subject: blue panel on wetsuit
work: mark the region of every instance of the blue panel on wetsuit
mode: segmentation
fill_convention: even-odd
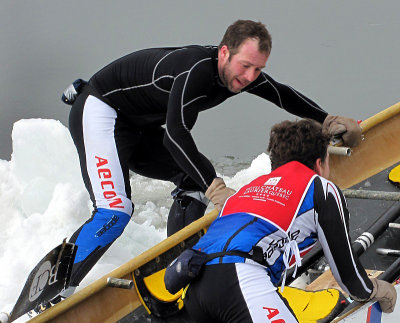
[[[301,206],[298,213],[298,216],[314,208],[314,181],[313,181],[310,186],[305,197]]]
[[[123,212],[107,209],[99,208],[90,222],[84,224],[75,242],[78,248],[74,264],[80,262],[93,252],[97,247],[103,248],[111,243],[122,234],[131,217]]]
[[[303,242],[298,243],[299,250],[303,250],[315,244],[317,239],[317,235],[314,233],[309,236],[310,237],[305,238]]]
[[[221,217],[212,223],[206,235],[202,237],[200,241],[192,249],[200,249],[208,254],[221,251],[238,250],[246,252],[249,252],[252,248],[261,238],[270,233],[277,231],[276,227],[265,221],[261,220],[253,222],[256,218],[250,214],[244,213],[239,213]],[[243,262],[246,260],[242,257],[236,256],[224,256],[223,263]],[[219,258],[210,261],[208,264],[215,264],[219,262]],[[245,227],[236,235],[235,234],[241,227]]]

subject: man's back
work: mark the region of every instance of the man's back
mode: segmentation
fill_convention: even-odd
[[[282,273],[285,268],[283,254],[289,242],[293,240],[299,245],[300,252],[307,253],[317,241],[317,226],[315,222],[314,197],[314,178],[318,177],[312,170],[297,162],[291,162],[266,175],[259,177],[243,187],[234,195],[228,199],[219,217],[210,227],[206,234],[194,248],[199,248],[207,253],[234,250],[249,252],[255,246],[261,247],[270,272],[272,283],[278,283]],[[208,264],[240,262],[253,263],[252,260],[237,256],[223,256],[225,257],[212,260]]]

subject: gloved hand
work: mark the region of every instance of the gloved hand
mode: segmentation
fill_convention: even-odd
[[[337,135],[341,135],[345,145],[351,147],[355,147],[360,143],[361,139],[361,128],[355,120],[353,119],[340,116],[336,116],[328,115],[324,121],[322,126],[322,130],[333,136]]]
[[[385,281],[376,279],[377,278],[371,278],[374,287],[371,295],[369,300],[373,299],[379,302],[382,311],[386,313],[392,313],[396,304],[397,296],[396,290],[393,285]]]
[[[205,196],[214,204],[215,208],[219,211],[221,210],[227,198],[234,194],[236,191],[226,186],[222,178],[220,178],[216,177],[206,191]]]

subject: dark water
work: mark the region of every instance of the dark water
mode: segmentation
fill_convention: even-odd
[[[251,164],[252,160],[245,160],[237,157],[231,156],[223,156],[225,157],[221,157],[216,160],[211,160],[216,169],[217,173],[223,174],[225,176],[232,177],[240,171],[249,168]]]

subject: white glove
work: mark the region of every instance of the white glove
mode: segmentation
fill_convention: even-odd
[[[227,198],[234,194],[236,191],[226,186],[222,178],[221,178],[216,177],[213,181],[205,193],[205,196],[214,204],[215,208],[220,212]]]
[[[371,295],[369,301],[373,299],[379,302],[382,311],[386,313],[392,313],[396,304],[397,296],[396,290],[393,285],[385,281],[376,279],[377,278],[371,278],[374,287]]]

